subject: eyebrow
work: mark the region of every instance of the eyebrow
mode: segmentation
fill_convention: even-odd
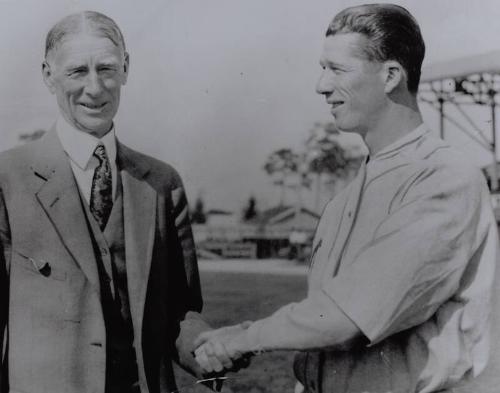
[[[83,65],[71,64],[63,68],[68,72],[69,72],[77,70],[87,69],[87,65]]]
[[[104,61],[96,63],[96,67],[111,67],[119,68],[120,66],[119,62],[110,60],[106,60]],[[72,64],[68,64],[65,68],[65,70],[69,71],[73,71],[78,70],[85,69],[89,68],[87,64],[80,64],[74,63]]]
[[[98,62],[97,65],[99,67],[105,66],[110,67],[120,67],[120,62],[111,60],[103,60],[105,61]]]
[[[346,66],[339,63],[338,63],[324,59],[320,59],[320,62],[319,62],[322,67],[325,66],[331,67],[334,68],[346,68]]]

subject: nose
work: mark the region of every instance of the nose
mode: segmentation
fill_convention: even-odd
[[[328,72],[330,71],[326,69],[322,71],[322,72],[316,85],[316,91],[318,94],[327,95],[332,93],[334,89],[333,85],[334,83],[334,79],[331,72]]]
[[[95,97],[99,95],[102,91],[102,82],[100,79],[99,75],[95,72],[89,72],[86,79],[85,88],[85,93],[93,97]]]

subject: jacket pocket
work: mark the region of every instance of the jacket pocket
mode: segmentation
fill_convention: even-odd
[[[66,281],[67,277],[66,272],[54,267],[49,261],[42,259],[30,257],[28,253],[14,249],[14,253],[20,256],[22,258],[18,258],[19,262],[19,266],[26,270],[31,272],[36,275],[38,275],[60,281]]]

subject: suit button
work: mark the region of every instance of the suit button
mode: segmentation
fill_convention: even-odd
[[[101,253],[101,255],[105,256],[108,255],[108,251],[105,247],[101,247],[100,249]]]

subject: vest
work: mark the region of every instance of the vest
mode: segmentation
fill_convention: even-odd
[[[138,385],[138,373],[135,350],[133,345],[134,339],[133,328],[130,311],[128,292],[125,252],[125,246],[123,216],[123,193],[120,179],[118,179],[117,192],[109,218],[104,231],[101,230],[93,217],[87,204],[84,204],[95,253],[100,280],[101,300],[106,331],[106,393],[126,393],[139,390]]]

